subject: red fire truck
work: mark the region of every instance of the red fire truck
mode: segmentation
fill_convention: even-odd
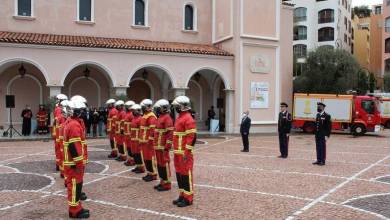
[[[381,121],[382,125],[383,125],[388,128],[390,128],[390,98],[387,98],[383,97],[385,98],[380,98],[380,101],[379,106],[380,104]]]
[[[381,117],[377,103],[378,103],[376,98],[371,96],[338,95],[329,94],[294,94],[293,127],[303,129],[304,132],[311,133],[315,132],[315,122],[317,111],[316,112],[318,102],[322,102],[327,105],[326,112],[330,114],[332,118],[332,130],[348,131],[356,136],[363,135],[367,132],[374,132],[378,133],[382,130],[381,123]]]

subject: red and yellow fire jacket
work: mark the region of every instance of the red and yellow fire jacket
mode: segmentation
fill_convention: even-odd
[[[57,130],[56,126],[58,125],[58,118],[62,116],[62,111],[60,106],[58,105],[56,105],[54,112],[54,118],[52,130],[52,136],[55,140],[57,138],[57,134],[56,132]]]
[[[114,133],[115,129],[115,122],[117,118],[118,110],[115,108],[111,108],[109,111],[107,119],[107,123],[106,128],[107,126],[107,132],[110,134]]]
[[[65,123],[64,134],[64,159],[63,163],[64,167],[75,166],[84,166],[85,164],[84,159],[85,161],[84,143],[85,145],[85,131],[82,124],[80,122],[81,120],[72,117]]]
[[[186,111],[180,113],[176,121],[175,122],[175,129],[173,135],[173,143],[174,153],[175,155],[192,156],[192,152],[195,144],[196,138],[196,123],[192,116],[190,112]]]
[[[133,116],[133,118],[131,122],[130,134],[132,143],[138,143],[139,141],[139,137],[140,127],[142,116]]]
[[[37,121],[38,125],[39,126],[43,127],[47,125],[48,117],[48,115],[46,111],[44,110],[39,110],[36,116]]]
[[[134,117],[131,111],[130,111],[126,112],[126,113],[123,126],[125,127],[123,128],[125,136],[129,139],[128,140],[130,139],[131,129],[131,124]]]
[[[153,112],[147,112],[147,113],[143,115],[140,123],[140,127],[139,142],[142,143],[146,143],[150,142],[153,143],[154,139],[154,131],[156,124],[156,120],[157,118]]]
[[[121,110],[117,112],[117,119],[113,121],[115,121],[115,131],[116,135],[120,135],[122,132],[120,131],[123,131],[125,123],[126,112],[123,110]]]
[[[173,121],[169,113],[164,113],[157,119],[156,126],[154,133],[154,144],[155,150],[170,150],[172,146],[172,137],[174,128],[173,125]]]

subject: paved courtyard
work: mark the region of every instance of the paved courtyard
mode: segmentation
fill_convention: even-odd
[[[296,133],[291,137],[289,159],[278,159],[278,148],[276,136],[251,136],[251,153],[240,153],[241,140],[237,137],[202,139],[205,143],[196,145],[194,178],[195,184],[195,204],[188,208],[177,208],[170,203],[177,197],[175,179],[173,190],[169,192],[157,193],[152,187],[157,183],[146,183],[141,180],[142,176],[133,173],[121,163],[107,159],[108,147],[105,140],[89,140],[89,150],[90,162],[88,166],[83,190],[87,193],[89,199],[82,204],[91,211],[91,219],[390,219],[390,131],[386,130],[381,136],[367,136],[355,138],[349,135],[338,134],[332,136],[328,144],[327,166],[321,167],[311,165],[315,155],[313,136]],[[0,142],[0,219],[67,219],[67,208],[63,181],[54,170],[52,142],[34,141],[36,142]]]

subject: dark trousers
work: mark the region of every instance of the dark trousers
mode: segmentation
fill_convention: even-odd
[[[242,132],[241,137],[242,135],[242,140],[244,148],[243,150],[248,151],[249,151],[249,134],[243,134]]]
[[[279,144],[280,152],[282,157],[287,157],[288,155],[288,150],[289,138],[286,133],[281,132],[280,134],[279,132]]]
[[[97,135],[97,128],[98,124],[97,123],[95,124],[96,123],[92,124],[93,137],[96,137]]]
[[[27,136],[29,136],[31,132],[31,119],[23,119],[22,130],[22,135]]]
[[[319,162],[324,162],[325,164],[326,156],[326,143],[325,136],[316,136],[315,138],[316,142],[316,146],[317,160]]]

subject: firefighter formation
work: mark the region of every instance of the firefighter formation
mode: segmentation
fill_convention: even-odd
[[[111,148],[111,152],[108,157],[124,163],[125,166],[136,166],[131,171],[137,174],[147,173],[142,179],[146,182],[150,182],[159,178],[160,182],[153,188],[157,191],[166,191],[171,189],[170,152],[173,148],[174,164],[179,191],[179,197],[172,202],[179,207],[185,207],[193,204],[193,183],[192,179],[193,163],[193,156],[192,152],[196,141],[196,124],[190,112],[190,99],[185,96],[179,96],[171,103],[178,115],[174,123],[170,113],[171,109],[170,103],[165,98],[158,101],[153,105],[153,100],[145,99],[139,105],[131,101],[126,101],[110,99],[106,102],[109,112],[106,126]],[[57,104],[54,112],[53,137],[55,143],[56,167],[64,181],[68,194],[69,218],[86,218],[90,216],[89,210],[83,208],[80,200],[86,200],[87,196],[82,191],[84,170],[88,160],[88,152],[85,137],[85,127],[80,115],[87,106],[87,100],[80,96],[74,96],[70,100],[64,95],[60,93],[57,97]]]

